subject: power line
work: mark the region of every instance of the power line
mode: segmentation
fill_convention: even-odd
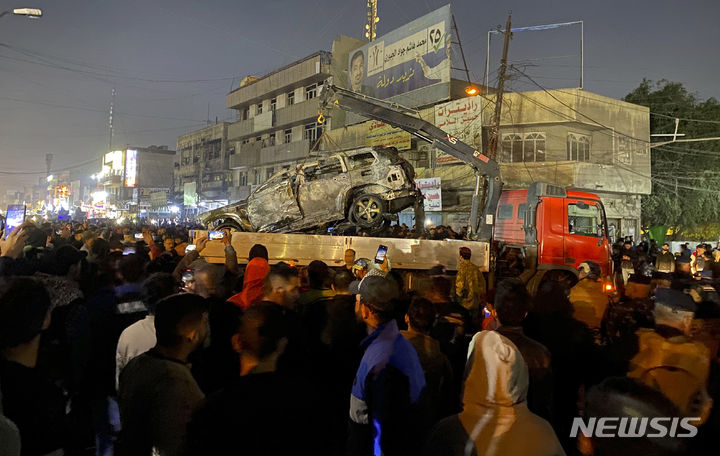
[[[99,161],[99,158],[96,158],[73,165],[71,165],[61,168],[53,169],[52,172],[58,172],[67,171],[85,166]],[[41,171],[0,171],[0,174],[7,175],[27,175],[42,174],[46,174],[46,169]]]

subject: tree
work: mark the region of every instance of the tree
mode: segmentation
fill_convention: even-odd
[[[720,141],[701,141],[703,142],[673,143],[652,148],[651,158],[652,194],[642,198],[642,218],[644,227],[664,225],[672,228],[674,238],[680,237],[706,240],[713,237],[720,237],[720,147]],[[672,133],[675,128],[675,118],[681,118],[678,133],[684,133],[686,138],[720,137],[720,102],[713,97],[703,101],[689,91],[680,83],[661,80],[655,83],[644,78],[640,85],[625,97],[624,101],[650,107],[650,133]]]

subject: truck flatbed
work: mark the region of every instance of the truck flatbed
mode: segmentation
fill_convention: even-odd
[[[489,268],[489,243],[465,240],[426,240],[394,238],[269,233],[233,232],[231,243],[237,253],[238,263],[247,263],[250,248],[255,244],[262,244],[268,249],[270,264],[283,261],[299,265],[306,265],[315,260],[321,260],[331,267],[343,266],[345,249],[355,249],[357,258],[373,259],[380,244],[388,246],[388,255],[392,268],[407,270],[426,270],[438,265],[444,266],[447,270],[454,271],[458,268],[459,248],[468,246],[472,251],[472,262],[486,272]],[[210,263],[224,263],[224,248],[221,240],[210,240],[200,256]],[[207,235],[207,231],[195,230],[193,234],[194,240]]]

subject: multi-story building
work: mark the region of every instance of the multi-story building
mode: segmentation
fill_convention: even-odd
[[[236,190],[231,200],[246,198],[253,186],[260,184],[277,171],[290,166],[300,159],[307,156],[312,148],[316,146],[322,132],[322,125],[318,123],[320,103],[318,96],[323,82],[330,76],[346,77],[347,56],[350,50],[359,46],[362,41],[342,36],[333,43],[333,52],[320,51],[261,77],[248,77],[243,80],[239,88],[229,93],[226,98],[227,107],[237,112],[237,121],[229,125],[227,135],[229,142],[235,144],[235,154],[230,156],[230,166],[235,172],[233,186]],[[345,117],[335,117],[335,121],[343,122]]]
[[[96,176],[103,190],[94,192],[93,203],[98,207],[102,207],[107,211],[118,215],[127,214],[136,214],[145,215],[152,207],[151,202],[151,195],[155,193],[164,193],[166,199],[173,186],[173,176],[175,156],[175,151],[169,150],[167,146],[152,146],[148,147],[129,147],[107,153],[103,156],[101,169]]]
[[[234,144],[227,141],[228,123],[222,122],[192,132],[179,137],[177,141],[177,154],[174,172],[174,201],[178,206],[184,203],[185,214],[192,214],[200,210],[208,210],[228,203],[237,191],[232,184],[232,172],[229,167],[229,159],[235,152]]]

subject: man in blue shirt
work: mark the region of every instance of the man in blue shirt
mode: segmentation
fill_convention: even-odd
[[[348,453],[360,455],[380,455],[415,454],[422,442],[418,437],[425,429],[426,417],[421,408],[421,394],[425,386],[424,374],[417,354],[414,348],[400,333],[396,322],[393,318],[393,304],[398,295],[398,287],[392,280],[377,276],[363,279],[356,296],[356,316],[366,324],[369,335],[362,342],[365,352],[357,371],[351,393],[350,414],[350,426],[348,440]]]

